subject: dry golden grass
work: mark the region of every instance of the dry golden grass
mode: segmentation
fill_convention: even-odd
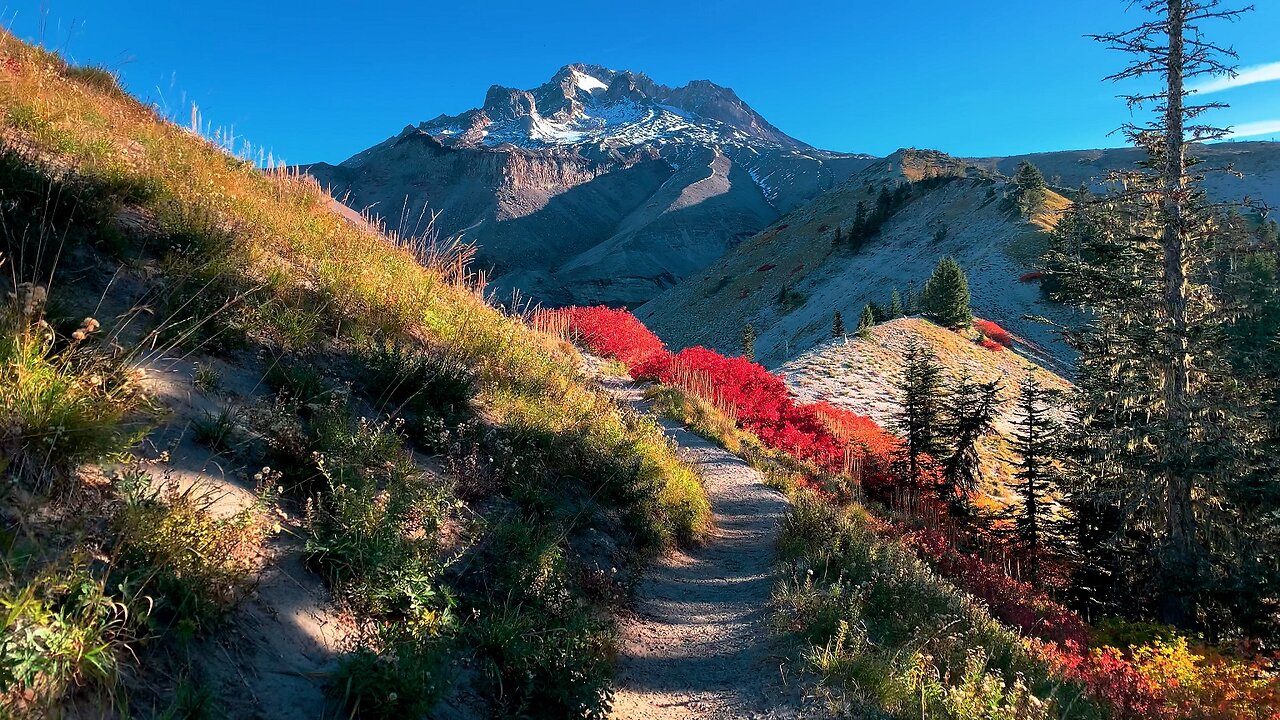
[[[1046,190],[1046,198],[1044,206],[1030,218],[1029,222],[1044,232],[1049,232],[1053,230],[1068,208],[1072,207],[1072,201],[1061,195],[1051,190]]]
[[[0,37],[0,136],[51,164],[113,186],[147,189],[139,203],[152,212],[164,232],[168,207],[198,208],[243,237],[246,261],[236,269],[243,282],[291,307],[310,297],[342,327],[349,324],[365,331],[444,344],[478,372],[484,403],[497,421],[557,435],[572,433],[597,446],[626,445],[638,455],[644,474],[653,475],[660,488],[655,520],[664,538],[694,539],[707,529],[710,511],[696,475],[679,460],[657,426],[624,420],[613,401],[583,382],[576,359],[563,343],[488,305],[449,253],[435,268],[418,262],[431,254],[410,241],[397,242],[335,212],[332,201],[314,181],[279,168],[262,171],[194,133],[170,123],[145,106],[107,85],[70,76],[63,60],[4,33]]]

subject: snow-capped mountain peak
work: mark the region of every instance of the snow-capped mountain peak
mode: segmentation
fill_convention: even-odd
[[[546,84],[528,90],[491,86],[482,107],[454,116],[442,116],[422,124],[417,128],[447,145],[459,147],[496,146],[506,144],[533,149],[570,146],[593,146],[602,150],[630,150],[643,145],[664,146],[692,144],[739,147],[764,147],[794,150],[809,149],[807,145],[778,130],[741,100],[732,90],[703,79],[674,89],[657,83],[641,73],[614,70],[591,64],[569,64],[560,69]]]

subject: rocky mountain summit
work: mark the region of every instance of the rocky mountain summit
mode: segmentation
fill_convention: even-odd
[[[840,183],[873,161],[873,157],[817,150],[774,127],[730,89],[705,80],[672,89],[638,73],[575,63],[564,67],[545,84],[530,90],[491,86],[481,107],[415,125],[339,164],[319,163],[304,167],[351,207],[383,217],[391,228],[412,234],[421,229],[419,219],[435,211],[441,233],[462,233],[476,243],[500,296],[516,289],[544,304],[600,303],[636,305],[647,301],[800,205]]]
[[[600,157],[616,157],[638,149],[681,150],[698,143],[731,147],[812,150],[810,146],[783,133],[743,102],[733,90],[702,79],[676,89],[659,85],[645,75],[628,71],[619,72],[594,65],[575,64],[563,67],[548,83],[528,91],[494,85],[489,89],[483,107],[454,116],[442,115],[417,127],[452,147],[498,146],[506,144],[527,148],[578,146],[584,154]]]

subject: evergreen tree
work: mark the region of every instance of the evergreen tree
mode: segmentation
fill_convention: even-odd
[[[895,287],[892,292],[891,297],[891,301],[888,310],[888,318],[895,319],[904,316],[904,309],[898,289]]]
[[[742,334],[742,351],[743,357],[754,362],[754,347],[756,336],[756,332],[752,324],[747,324],[744,328]]]
[[[1014,180],[1020,192],[1027,192],[1037,190],[1043,190],[1047,188],[1044,176],[1040,170],[1033,164],[1027,160],[1023,160],[1018,164]]]
[[[1197,162],[1187,155],[1189,143],[1222,137],[1223,132],[1200,123],[1198,117],[1211,106],[1187,105],[1184,78],[1229,71],[1224,53],[1204,37],[1200,24],[1214,18],[1234,18],[1240,12],[1221,9],[1217,0],[1145,0],[1141,5],[1155,17],[1132,30],[1095,38],[1136,58],[1110,79],[1159,77],[1159,86],[1128,98],[1133,106],[1153,100],[1158,106],[1154,122],[1126,127],[1128,138],[1148,155],[1137,170],[1117,172],[1112,179],[1126,190],[1078,211],[1093,215],[1093,232],[1077,239],[1076,253],[1062,259],[1065,293],[1092,313],[1089,325],[1069,337],[1079,353],[1080,470],[1069,490],[1078,508],[1119,519],[1120,527],[1101,545],[1102,567],[1125,569],[1110,581],[1118,592],[1142,602],[1165,623],[1208,628],[1207,618],[1220,609],[1221,578],[1233,576],[1241,542],[1258,542],[1238,534],[1255,510],[1240,504],[1233,490],[1249,464],[1246,444],[1237,441],[1249,418],[1236,407],[1236,384],[1221,352],[1226,321],[1212,261],[1222,219],[1206,199],[1199,175],[1189,171]]]
[[[859,200],[856,206],[854,217],[849,233],[848,237],[851,248],[856,250],[868,233],[867,225],[868,221],[867,207],[865,201]]]
[[[947,503],[953,516],[967,519],[972,517],[972,507],[968,497],[978,488],[981,474],[978,447],[980,441],[994,432],[994,422],[1000,406],[998,395],[1000,388],[999,379],[981,383],[965,375],[948,395],[944,407],[945,426],[951,441],[951,449],[942,464],[937,489],[939,498]]]
[[[1012,439],[1012,450],[1017,459],[1016,488],[1021,500],[1015,520],[1016,545],[1028,564],[1029,575],[1034,583],[1040,580],[1040,560],[1051,536],[1047,497],[1057,486],[1058,463],[1062,455],[1061,429],[1050,413],[1062,394],[1039,383],[1034,372],[1029,372],[1021,381],[1017,402],[1016,424]]]
[[[838,339],[844,337],[846,333],[846,331],[840,311],[836,310],[833,315],[832,332],[832,337]]]
[[[908,182],[898,183],[894,190],[891,208],[895,209],[905,204],[909,199],[912,189],[912,184]]]
[[[856,330],[856,335],[863,338],[869,337],[871,329],[875,324],[876,320],[874,311],[871,304],[866,304],[862,312]]]
[[[1151,243],[1129,243],[1128,225],[1119,202],[1113,198],[1074,207],[1053,232],[1051,265],[1057,296],[1090,309],[1094,314],[1088,327],[1067,333],[1068,342],[1078,351],[1076,409],[1080,419],[1071,442],[1070,472],[1062,479],[1076,561],[1070,595],[1089,614],[1114,614],[1134,607],[1123,607],[1127,599],[1143,596],[1142,580],[1154,574],[1153,557],[1137,539],[1148,531],[1126,532],[1150,523],[1151,519],[1125,518],[1123,510],[1154,463],[1155,438],[1137,429],[1145,427],[1158,398],[1148,356],[1155,346],[1152,332],[1142,326],[1155,310],[1154,298],[1159,269],[1158,253]]]
[[[913,491],[920,491],[936,468],[936,459],[944,456],[946,451],[945,436],[942,419],[943,397],[942,369],[931,349],[921,344],[917,338],[911,337],[904,355],[904,374],[897,386],[899,406],[894,418],[894,425],[903,442],[895,453],[894,464],[897,473]]]
[[[1234,309],[1232,322],[1226,327],[1225,353],[1240,388],[1248,388],[1237,400],[1253,421],[1237,424],[1233,444],[1248,451],[1247,462],[1238,464],[1238,477],[1224,488],[1230,507],[1249,509],[1232,519],[1236,543],[1218,543],[1217,551],[1227,555],[1219,564],[1228,571],[1218,584],[1232,591],[1217,593],[1229,607],[1234,621],[1251,637],[1280,637],[1280,616],[1266,609],[1277,607],[1276,588],[1280,586],[1280,567],[1273,559],[1280,555],[1280,484],[1274,480],[1280,476],[1280,344],[1275,341],[1280,335],[1280,243],[1264,221],[1255,230],[1233,232],[1230,262],[1220,266],[1229,271],[1224,283],[1228,301]]]
[[[832,243],[833,246],[840,246],[844,241],[842,234],[842,230],[840,225],[836,225]]]
[[[875,210],[873,218],[874,226],[877,228],[885,222],[891,214],[894,206],[893,195],[887,185],[882,187],[877,197]]]
[[[1014,180],[1016,188],[1016,196],[1020,211],[1024,216],[1029,217],[1043,210],[1048,196],[1048,189],[1041,171],[1035,165],[1025,160],[1019,163]]]
[[[947,256],[940,261],[922,289],[920,297],[920,306],[925,315],[942,326],[950,328],[961,328],[971,324],[972,318],[967,278],[963,270],[953,258]]]
[[[919,299],[913,281],[908,281],[903,300],[903,309],[904,315],[912,315],[919,311]]]

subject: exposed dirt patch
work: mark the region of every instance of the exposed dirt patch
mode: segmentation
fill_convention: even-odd
[[[138,679],[150,687],[138,690],[141,698],[175,682],[179,675],[190,675],[218,698],[218,709],[228,717],[299,720],[325,717],[330,709],[323,692],[338,655],[349,642],[353,624],[336,607],[321,578],[305,568],[302,518],[279,507],[268,509],[281,529],[268,540],[254,589],[215,632],[168,659],[173,668],[152,667]],[[256,503],[254,466],[246,466],[234,449],[218,453],[195,441],[193,428],[198,421],[228,410],[237,411],[269,397],[262,381],[264,369],[251,355],[228,361],[202,355],[197,357],[158,357],[145,364],[147,389],[168,410],[163,423],[144,442],[144,454],[158,455],[147,464],[157,478],[209,498],[211,513],[228,517]],[[197,367],[201,365],[217,371],[218,389],[199,389],[195,380]],[[245,445],[252,433],[237,413],[234,445]]]

